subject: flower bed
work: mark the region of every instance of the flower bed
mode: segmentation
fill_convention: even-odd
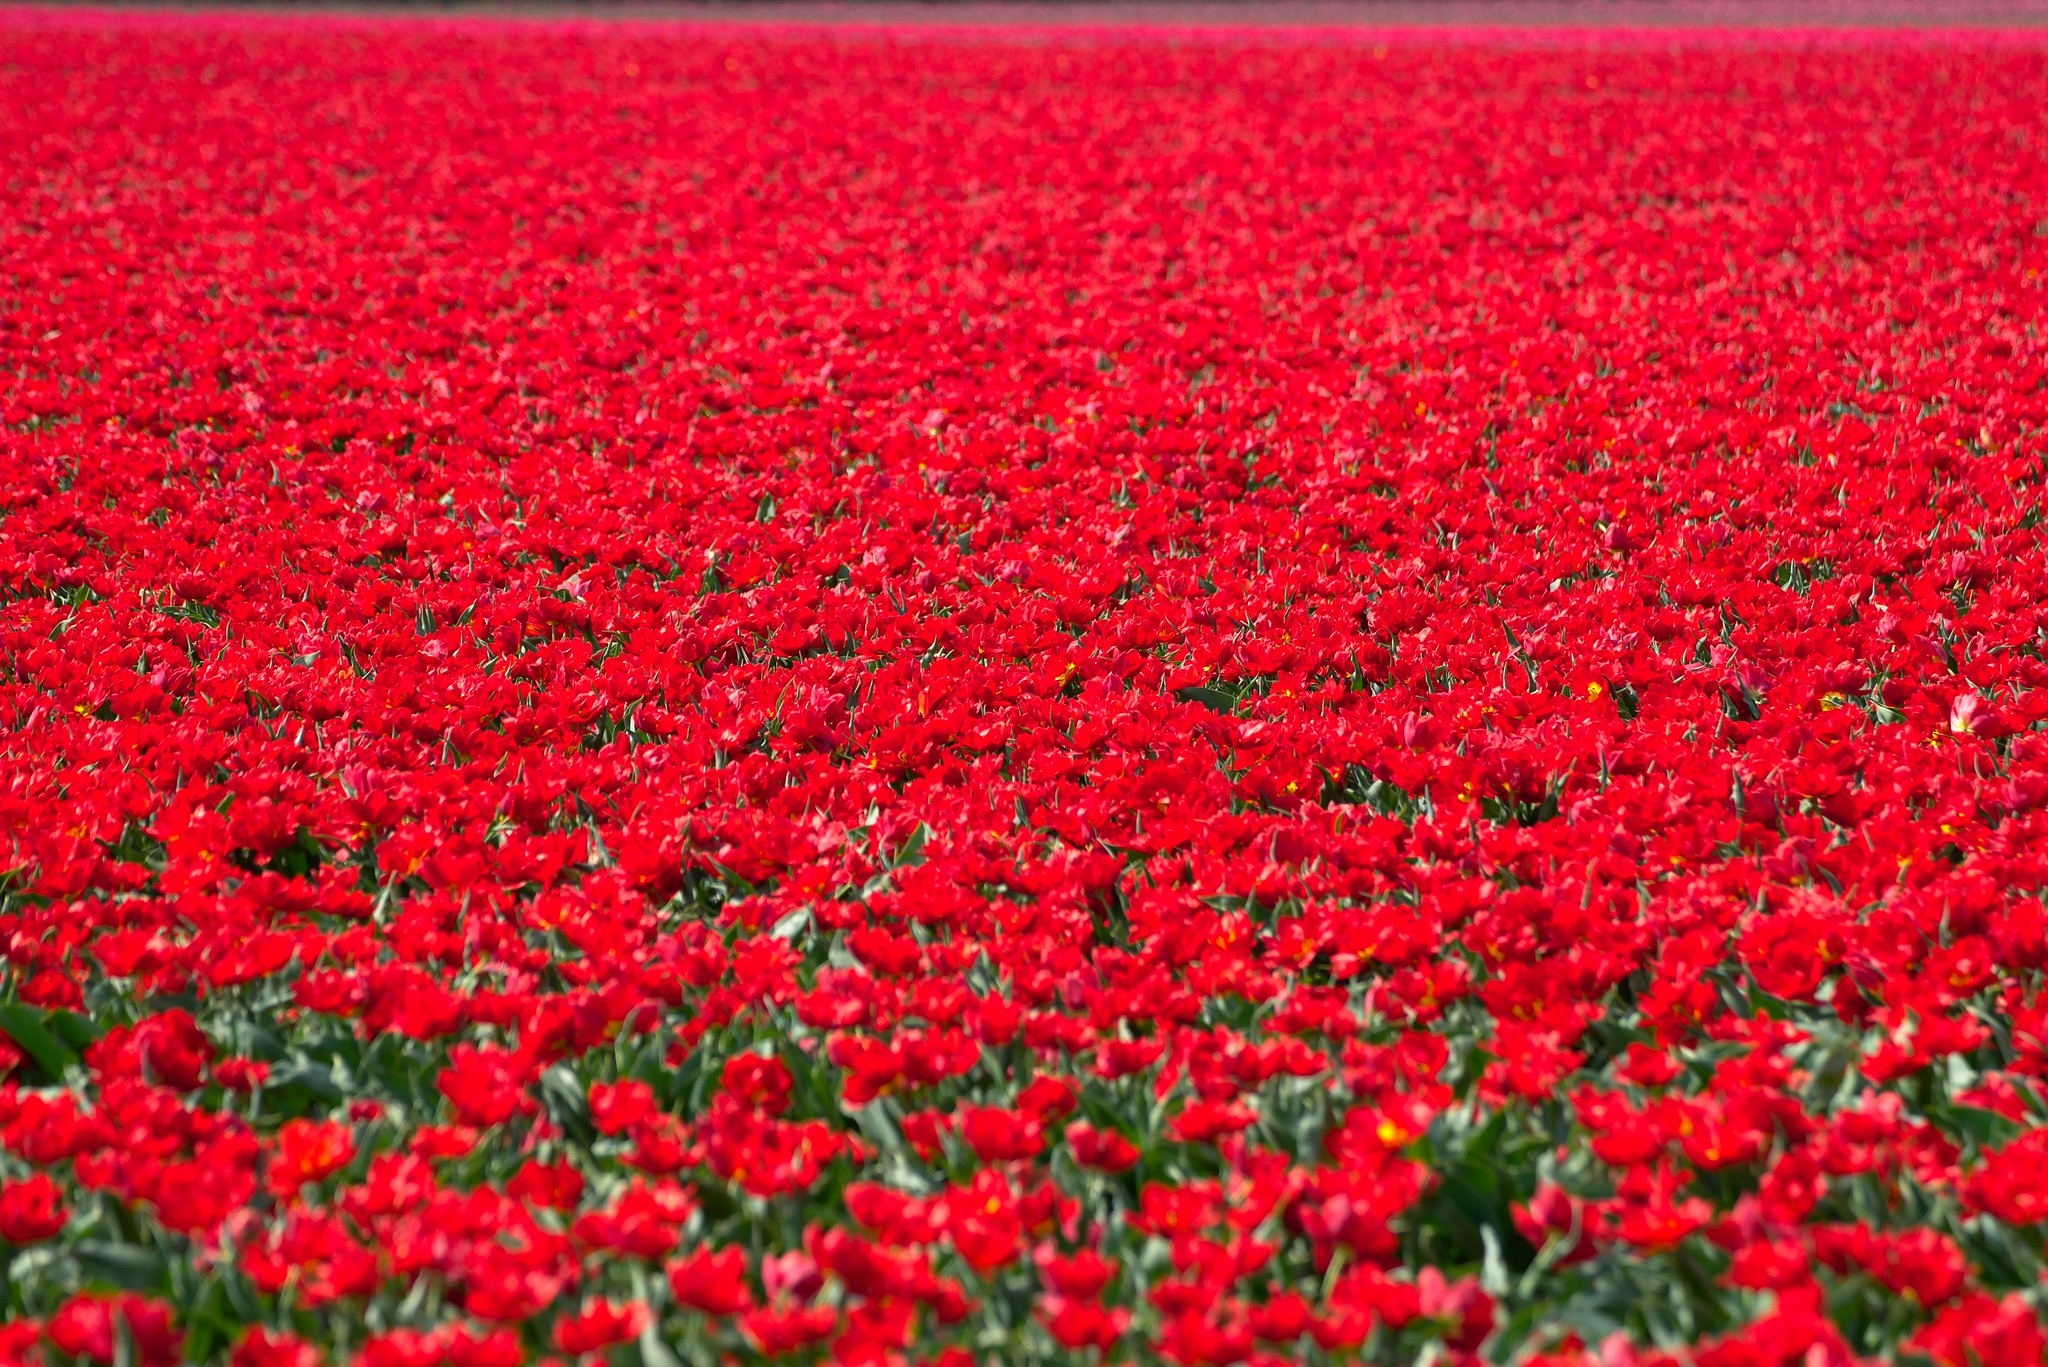
[[[0,16],[0,432],[0,1362],[509,1367],[550,1357],[643,1363],[1411,1362],[1824,1367],[1903,1353],[1952,1367],[2038,1363],[2048,1185],[2048,815],[2042,522],[2048,62],[2035,40],[1980,36],[976,32],[44,15]]]

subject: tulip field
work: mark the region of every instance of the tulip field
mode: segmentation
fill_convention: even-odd
[[[1226,29],[382,18],[6,9],[0,26],[0,1367],[502,1367],[1539,1365],[1543,1367],[2020,1367],[2048,1351],[2048,37],[2016,31]]]

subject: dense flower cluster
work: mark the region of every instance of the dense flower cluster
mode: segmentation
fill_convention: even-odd
[[[1833,1367],[1907,1353],[1946,1367],[2038,1363],[2048,1205],[2048,562],[2042,542],[2048,283],[2048,48],[1997,37],[962,34],[13,14],[0,27],[0,1156],[0,1363],[518,1367],[547,1359],[635,1363],[1534,1362],[1549,1367]]]

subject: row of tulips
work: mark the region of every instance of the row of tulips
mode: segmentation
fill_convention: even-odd
[[[281,1367],[1388,1363],[1554,1367],[2022,1367],[2048,1353],[2048,656],[2048,390],[2048,49],[2026,35],[927,30],[0,13],[0,1358],[0,1364]]]

